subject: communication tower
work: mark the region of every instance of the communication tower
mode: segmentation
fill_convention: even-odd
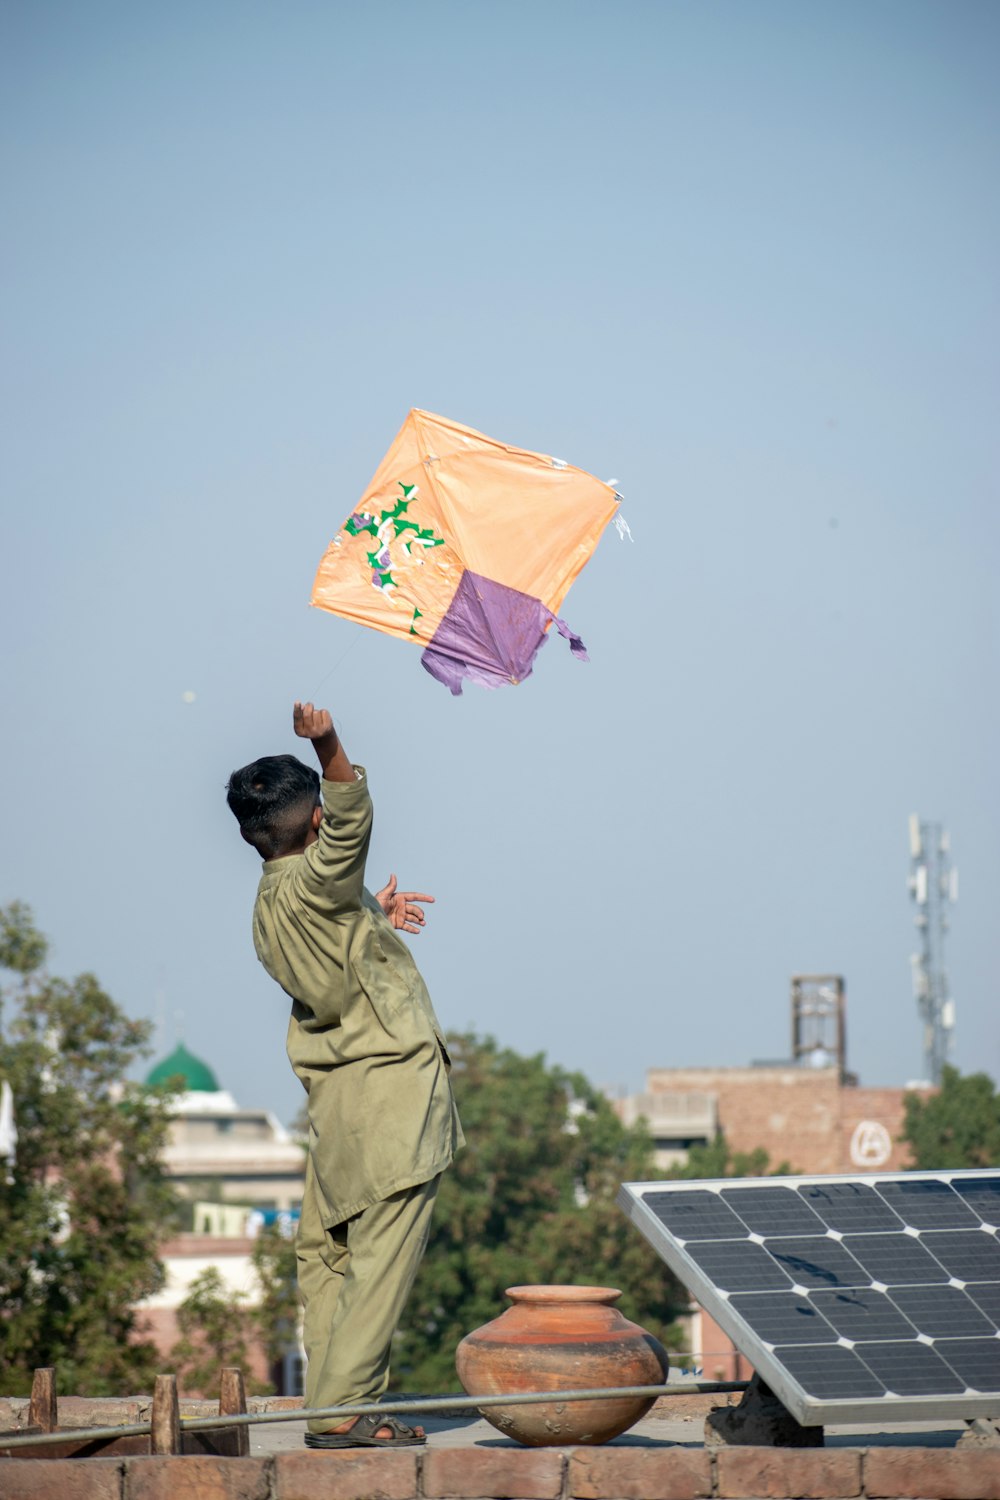
[[[908,887],[917,908],[915,923],[921,937],[921,950],[911,957],[914,991],[923,1028],[924,1079],[933,1084],[940,1084],[942,1068],[952,1060],[955,1004],[950,995],[944,963],[944,940],[949,927],[948,907],[957,900],[958,886],[957,871],[951,863],[949,835],[940,823],[922,821],[915,813],[909,820],[911,867]]]

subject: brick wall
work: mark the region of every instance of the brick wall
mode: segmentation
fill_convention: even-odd
[[[238,1500],[476,1500],[741,1500],[741,1496],[775,1500],[850,1500],[863,1496],[897,1500],[1000,1500],[1000,1452],[983,1449],[880,1448],[786,1449],[741,1446],[711,1450],[683,1445],[632,1443],[588,1448],[524,1449],[503,1446],[429,1449],[424,1452],[283,1453],[273,1457],[223,1458],[204,1456],[66,1460],[0,1459],[0,1494],[7,1500]]]
[[[912,1164],[909,1148],[899,1140],[904,1124],[904,1100],[907,1090],[890,1088],[865,1088],[858,1087],[841,1090],[840,1126],[842,1171],[869,1170],[903,1170]],[[884,1147],[889,1147],[889,1156],[884,1160],[880,1159]]]
[[[897,1170],[908,1165],[907,1149],[898,1142],[903,1123],[905,1090],[897,1088],[864,1088],[843,1085],[836,1068],[785,1067],[651,1069],[647,1076],[647,1092],[703,1091],[716,1097],[719,1127],[733,1151],[748,1152],[761,1146],[768,1154],[771,1170],[785,1163],[795,1173],[844,1173],[878,1169]]]

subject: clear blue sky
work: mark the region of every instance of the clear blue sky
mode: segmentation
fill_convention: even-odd
[[[290,702],[315,695],[333,710],[351,755],[368,766],[376,802],[372,883],[390,871],[439,898],[418,953],[443,1021],[584,1071],[599,1085],[638,1087],[648,1065],[738,1064],[787,1052],[789,975],[801,969],[845,974],[851,1063],[869,1084],[900,1084],[921,1072],[920,1034],[910,987],[907,814],[945,821],[963,882],[947,954],[958,1008],[957,1063],[1000,1075],[1000,840],[997,583],[1000,9],[988,0],[644,3],[36,3],[0,9],[4,294],[3,813],[0,900],[26,899],[52,940],[55,973],[92,970],[133,1015],[184,1012],[183,1035],[241,1101],[293,1116],[300,1096],[283,1054],[286,1003],[253,958],[249,918],[258,871],[222,800],[228,771],[258,754],[292,749]],[[552,640],[523,687],[454,700],[422,671],[417,650],[306,607],[315,565],[414,404],[618,479],[635,544],[606,535],[563,610],[591,650],[587,667]]]

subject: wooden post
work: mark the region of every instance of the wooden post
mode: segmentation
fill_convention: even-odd
[[[34,1370],[29,1410],[29,1424],[47,1433],[55,1431],[58,1426],[58,1414],[55,1369],[51,1367],[43,1367]]]
[[[150,1453],[155,1454],[178,1454],[182,1452],[176,1375],[156,1375],[152,1407]]]
[[[219,1415],[247,1414],[244,1378],[241,1369],[237,1367],[226,1367],[221,1370]],[[242,1424],[230,1429],[234,1456],[250,1456],[250,1439],[249,1428]]]

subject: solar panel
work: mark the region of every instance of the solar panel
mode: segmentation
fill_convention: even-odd
[[[1000,1170],[841,1176],[623,1184],[618,1203],[683,1284],[729,1336],[800,1424],[888,1422],[1000,1416]]]

